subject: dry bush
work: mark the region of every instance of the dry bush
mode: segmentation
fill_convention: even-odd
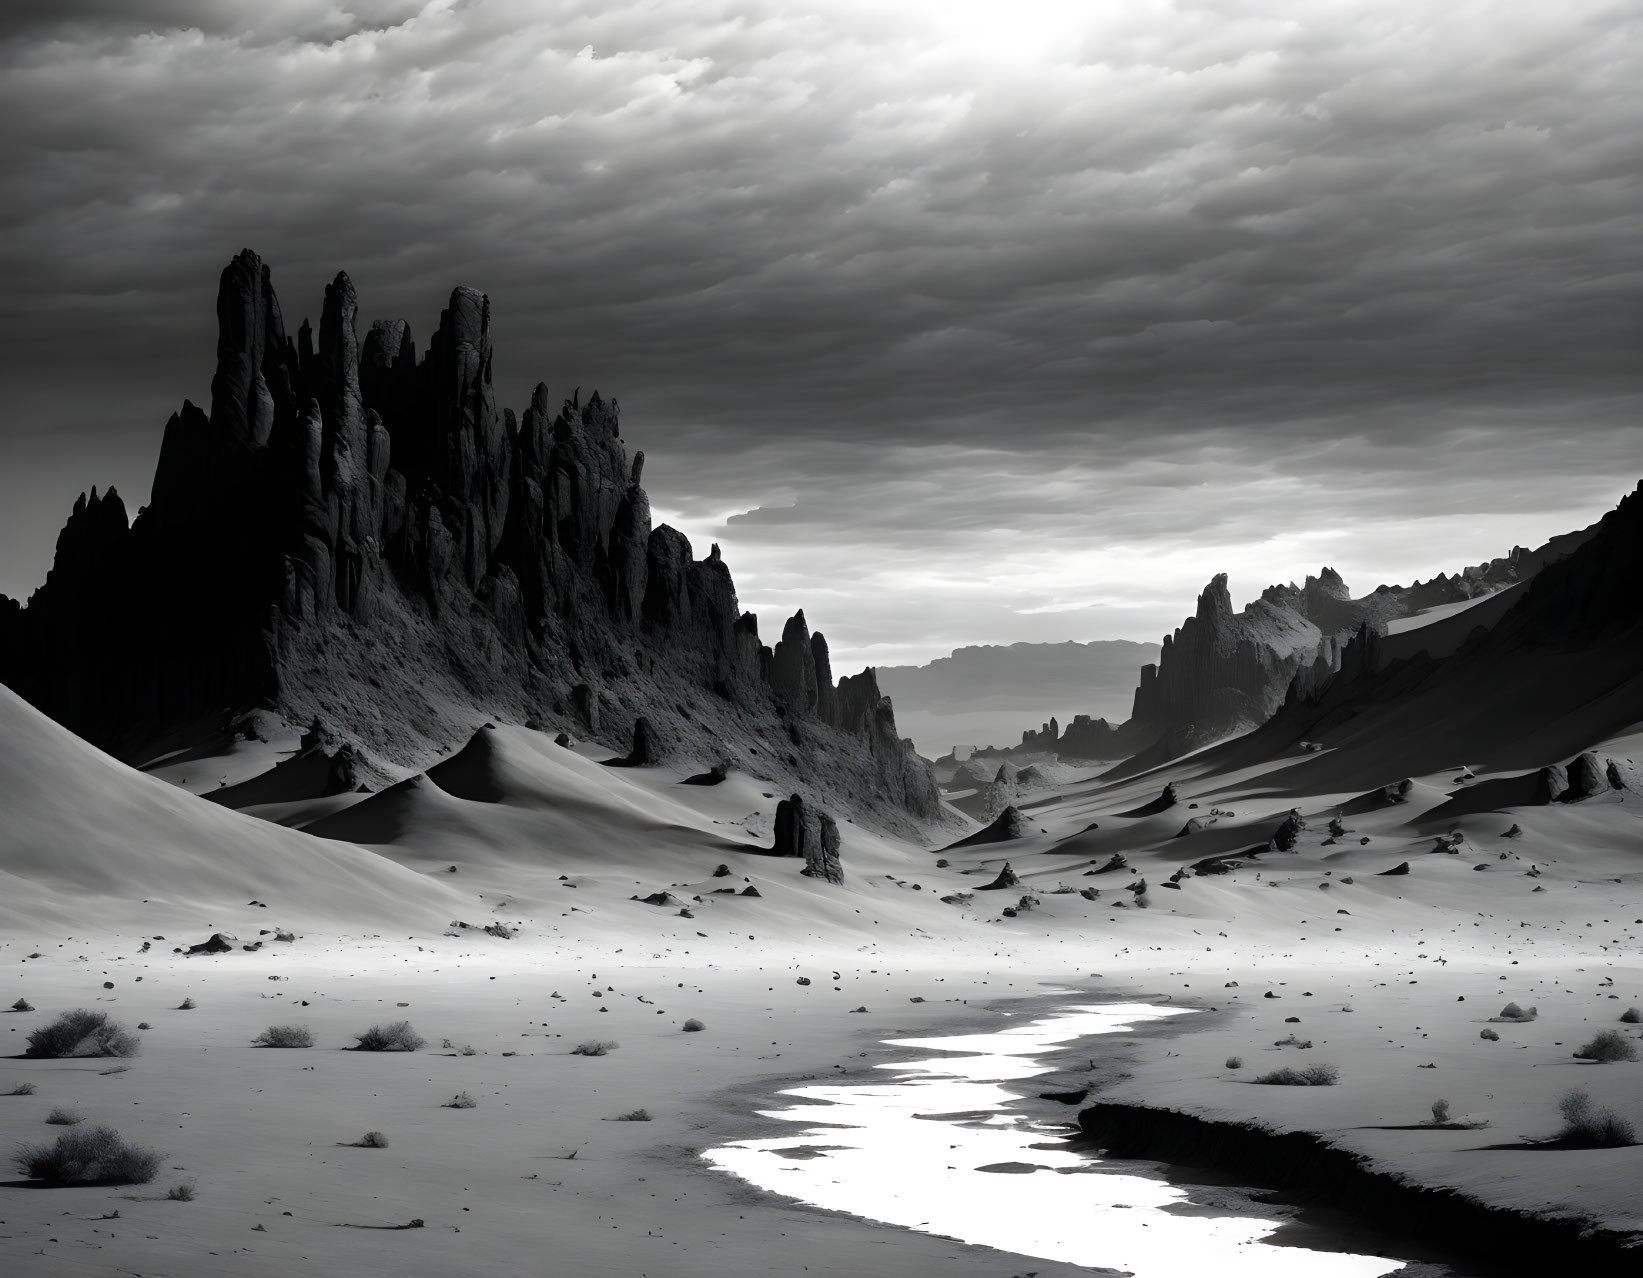
[[[55,1184],[143,1184],[153,1180],[163,1157],[153,1150],[128,1143],[108,1126],[89,1128],[77,1128],[62,1134],[51,1145],[27,1145],[20,1147],[14,1158],[15,1165],[28,1178]]]
[[[451,1100],[444,1102],[443,1107],[458,1109],[469,1109],[477,1107],[477,1101],[466,1091],[457,1093]]]
[[[1234,1055],[1228,1057],[1225,1062],[1225,1068],[1232,1070],[1236,1070],[1242,1068],[1243,1062],[1240,1056]]]
[[[111,1021],[106,1012],[77,1009],[62,1014],[54,1021],[29,1033],[24,1056],[36,1058],[94,1057],[130,1057],[139,1054],[140,1042],[133,1033],[117,1022]]]
[[[1338,1081],[1339,1071],[1335,1066],[1319,1064],[1306,1067],[1303,1071],[1287,1067],[1255,1077],[1252,1081],[1257,1084],[1293,1086],[1324,1086],[1333,1085]]]
[[[1499,1033],[1486,1027],[1480,1031],[1480,1039],[1491,1041],[1499,1041]]]
[[[1492,1019],[1499,1021],[1528,1021],[1536,1019],[1538,1012],[1537,1007],[1533,1006],[1525,1010],[1514,1001],[1505,1005],[1497,1017]]]
[[[254,1045],[271,1048],[309,1048],[313,1046],[314,1038],[308,1027],[301,1025],[269,1026],[252,1041]]]
[[[619,1047],[619,1043],[612,1040],[587,1040],[572,1048],[570,1054],[586,1056],[602,1056]]]
[[[11,1010],[15,1012],[27,1012],[35,1010],[33,1005],[28,1002],[25,998],[19,997],[11,1006]]]
[[[1573,1089],[1559,1098],[1558,1106],[1565,1123],[1554,1138],[1559,1141],[1593,1148],[1613,1148],[1630,1146],[1638,1143],[1632,1123],[1609,1110],[1595,1107],[1585,1090]]]
[[[1450,1122],[1450,1106],[1448,1100],[1439,1098],[1431,1104],[1432,1122],[1438,1125]]]
[[[198,1006],[192,997],[185,997],[182,1003],[178,1005],[178,1010],[193,1010]]]
[[[52,1109],[45,1120],[48,1124],[70,1126],[75,1125],[83,1121],[83,1116],[66,1107],[58,1106]]]
[[[1608,1063],[1638,1060],[1637,1046],[1618,1031],[1609,1029],[1600,1031],[1577,1051],[1572,1054],[1577,1059],[1589,1060],[1599,1063]]]
[[[705,1023],[695,1017],[687,1019],[682,1025],[681,1028],[683,1032],[699,1032],[705,1030]]]
[[[388,1139],[381,1131],[368,1131],[360,1140],[354,1143],[354,1147],[379,1149],[388,1147],[389,1143]]]
[[[36,1083],[24,1081],[16,1083],[4,1094],[10,1096],[26,1096],[35,1094],[37,1090]]]
[[[421,1049],[425,1044],[425,1040],[415,1032],[408,1021],[402,1020],[384,1025],[374,1025],[364,1032],[356,1035],[357,1047],[352,1050],[369,1051],[396,1051],[413,1052]]]
[[[1619,1020],[1624,1023],[1633,1024],[1643,1022],[1643,1009],[1634,1006],[1629,1008],[1620,1015]]]
[[[647,1109],[641,1107],[629,1111],[615,1117],[612,1121],[637,1122],[645,1122],[652,1121],[652,1116]]]
[[[166,1198],[173,1201],[193,1201],[195,1194],[195,1186],[193,1182],[182,1182],[173,1186],[167,1191]]]

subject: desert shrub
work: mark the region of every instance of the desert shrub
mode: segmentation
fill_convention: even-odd
[[[26,1096],[35,1094],[37,1088],[35,1083],[26,1081],[16,1083],[4,1094],[10,1096]]]
[[[456,1109],[470,1109],[477,1106],[477,1101],[468,1093],[464,1091],[457,1094],[450,1100],[444,1103],[444,1107]]]
[[[1292,1046],[1302,1049],[1310,1049],[1313,1045],[1311,1039],[1303,1040],[1291,1033],[1283,1039],[1274,1041],[1274,1045],[1279,1047]]]
[[[89,1057],[128,1057],[140,1052],[140,1042],[131,1032],[117,1022],[111,1021],[106,1012],[77,1009],[63,1014],[54,1021],[30,1033],[24,1056],[40,1058]]]
[[[26,1145],[19,1148],[14,1159],[15,1165],[26,1177],[56,1184],[141,1184],[150,1182],[158,1171],[162,1156],[153,1150],[128,1143],[108,1126],[76,1128],[62,1134],[51,1145]]]
[[[629,1111],[617,1116],[613,1121],[636,1122],[645,1122],[652,1121],[652,1116],[647,1109],[641,1107]]]
[[[1436,1124],[1443,1124],[1448,1122],[1450,1118],[1450,1106],[1448,1100],[1439,1098],[1431,1104],[1432,1122]]]
[[[1573,1089],[1559,1098],[1558,1106],[1565,1123],[1555,1138],[1561,1141],[1593,1147],[1612,1148],[1629,1146],[1637,1143],[1633,1124],[1611,1111],[1595,1107],[1585,1090]]]
[[[59,1106],[52,1108],[45,1121],[49,1124],[71,1126],[75,1125],[83,1121],[83,1116],[66,1107]]]
[[[356,1143],[356,1147],[369,1148],[387,1148],[389,1143],[387,1138],[381,1131],[369,1131]]]
[[[1234,1070],[1242,1068],[1243,1062],[1240,1056],[1234,1055],[1226,1058],[1225,1067],[1228,1069]]]
[[[1257,1076],[1252,1081],[1257,1084],[1293,1086],[1326,1086],[1336,1084],[1340,1073],[1333,1065],[1312,1065],[1302,1070],[1286,1067]]]
[[[1498,1019],[1507,1020],[1534,1020],[1538,1013],[1538,1008],[1531,1006],[1527,1011],[1514,1001],[1508,1003],[1501,1011]]]
[[[272,1048],[309,1048],[313,1046],[314,1038],[308,1027],[301,1025],[277,1025],[269,1027],[252,1040],[255,1045]]]
[[[1499,1041],[1499,1033],[1486,1027],[1480,1031],[1480,1039],[1491,1041]]]
[[[198,1006],[192,997],[185,997],[182,1003],[178,1005],[178,1010],[193,1010]]]
[[[1618,1031],[1610,1029],[1600,1031],[1589,1041],[1573,1054],[1576,1058],[1602,1063],[1638,1060],[1637,1046]]]
[[[35,1010],[33,1006],[25,998],[19,997],[11,1006],[11,1010],[15,1012],[27,1012]]]
[[[403,1051],[408,1052],[420,1050],[425,1044],[425,1040],[415,1032],[408,1021],[403,1020],[383,1025],[376,1025],[355,1036],[357,1040],[357,1051]]]
[[[193,1201],[195,1194],[195,1186],[193,1182],[182,1182],[173,1186],[167,1191],[166,1198],[173,1201]]]
[[[681,1028],[683,1032],[698,1032],[702,1031],[706,1028],[704,1022],[696,1018],[689,1018],[682,1024]]]
[[[586,1056],[602,1056],[619,1047],[617,1041],[607,1040],[587,1040],[572,1048],[570,1054]]]
[[[1624,1023],[1633,1024],[1643,1022],[1643,1009],[1634,1006],[1629,1008],[1620,1015],[1619,1020]]]

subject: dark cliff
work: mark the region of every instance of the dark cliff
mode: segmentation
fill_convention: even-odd
[[[683,756],[732,761],[789,788],[820,788],[842,810],[936,816],[940,802],[928,769],[896,734],[893,712],[870,670],[833,684],[826,643],[797,613],[774,652],[760,644],[756,618],[740,613],[730,572],[716,546],[701,560],[676,529],[652,526],[640,452],[629,459],[615,401],[577,392],[556,407],[541,384],[519,418],[495,401],[490,300],[468,288],[456,288],[422,357],[405,321],[377,321],[360,340],[356,292],[344,273],[327,286],[317,335],[307,322],[288,334],[267,266],[246,250],[223,271],[218,298],[219,340],[210,414],[187,402],[167,425],[149,505],[131,518],[115,492],[81,498],[60,535],[54,568],[25,606],[0,597],[0,678],[52,717],[114,754],[137,761],[196,727],[252,707],[270,707],[303,724],[316,717],[371,756],[413,767],[497,714],[625,745],[640,714]]]

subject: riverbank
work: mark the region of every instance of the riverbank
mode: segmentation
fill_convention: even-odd
[[[61,951],[11,968],[13,985],[38,1011],[0,1017],[0,1031],[21,1050],[26,1032],[66,1007],[93,1006],[140,1030],[144,1050],[116,1074],[107,1060],[0,1060],[0,1092],[32,1082],[35,1094],[0,1097],[0,1148],[56,1137],[45,1116],[60,1105],[167,1155],[151,1185],[42,1190],[0,1187],[0,1268],[19,1277],[112,1278],[132,1271],[215,1278],[227,1264],[248,1278],[278,1278],[322,1269],[328,1277],[534,1271],[551,1252],[555,1272],[620,1277],[716,1278],[802,1269],[817,1275],[1005,1275],[1035,1270],[1045,1278],[1070,1278],[1084,1271],[786,1202],[704,1165],[699,1152],[729,1135],[745,1135],[752,1108],[794,1077],[865,1074],[875,1038],[993,1024],[986,1000],[1029,979],[1015,973],[914,970],[880,953],[855,970],[786,956],[770,970],[634,963],[614,950],[579,956],[513,946],[433,955],[412,943],[308,937],[269,963],[120,954],[130,942],[77,940]],[[429,1044],[411,1055],[342,1052],[368,1024],[407,1018]],[[272,1023],[308,1024],[317,1046],[293,1052],[255,1048],[250,1041]],[[570,1054],[578,1042],[616,1042],[600,1057]],[[354,1148],[368,1129],[384,1133],[386,1148]],[[173,1184],[192,1185],[192,1202],[167,1198]],[[748,1111],[726,1111],[725,1095],[749,1097]],[[460,1093],[475,1100],[471,1110],[446,1107]],[[641,1108],[649,1121],[618,1121]]]

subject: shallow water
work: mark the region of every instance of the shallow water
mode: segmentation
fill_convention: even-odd
[[[1144,1004],[1075,1005],[986,1034],[884,1040],[893,1046],[931,1049],[944,1055],[876,1066],[890,1076],[885,1081],[801,1086],[781,1092],[803,1103],[758,1113],[795,1124],[795,1133],[730,1143],[705,1152],[708,1162],[767,1190],[822,1207],[1019,1254],[1079,1265],[1127,1270],[1142,1278],[1212,1273],[1218,1278],[1371,1278],[1398,1270],[1403,1262],[1385,1257],[1272,1245],[1262,1241],[1284,1221],[1248,1214],[1176,1214],[1189,1205],[1187,1192],[1158,1179],[1121,1172],[1093,1155],[1031,1146],[1065,1136],[1065,1127],[1034,1122],[1004,1107],[1017,1096],[999,1084],[1045,1072],[1038,1058],[1050,1048],[1080,1037],[1126,1030],[1145,1022],[1192,1011]],[[1013,1163],[1014,1170],[978,1170]]]

